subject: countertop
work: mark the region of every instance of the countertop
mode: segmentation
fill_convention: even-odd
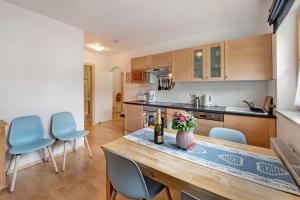
[[[202,106],[196,107],[192,104],[179,103],[165,102],[154,102],[152,103],[144,101],[128,101],[123,103],[128,104],[147,106],[151,106],[168,108],[181,109],[189,111],[194,111],[203,112],[214,113],[227,114],[245,116],[250,116],[266,118],[276,118],[276,116],[274,115],[268,115],[256,113],[255,112],[249,113],[236,112],[228,111],[225,110],[226,107],[220,106]]]

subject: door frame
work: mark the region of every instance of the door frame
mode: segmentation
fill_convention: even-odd
[[[91,83],[92,81],[91,86],[91,125],[94,125],[95,123],[95,64],[89,63],[84,62],[84,69],[86,65],[91,67]],[[84,77],[83,78],[84,80]]]

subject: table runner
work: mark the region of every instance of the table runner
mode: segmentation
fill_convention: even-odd
[[[153,140],[154,136],[153,129],[145,128],[124,136],[125,138],[163,152],[201,165],[219,171],[266,186],[287,192],[295,194],[300,196],[300,190],[296,185],[291,175],[281,161],[281,160],[276,157],[268,156],[251,152],[228,147],[218,145],[198,140],[196,142],[195,148],[192,150],[182,150],[176,147],[176,136],[173,134],[165,132],[164,134],[165,142],[160,145],[154,143]]]

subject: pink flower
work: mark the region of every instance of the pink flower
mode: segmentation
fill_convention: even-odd
[[[183,122],[187,120],[187,117],[185,115],[181,115],[179,119],[182,123]]]

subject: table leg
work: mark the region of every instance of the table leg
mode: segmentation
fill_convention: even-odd
[[[107,174],[106,175],[106,200],[110,200],[111,199],[112,191],[113,193],[113,188],[109,178]]]

